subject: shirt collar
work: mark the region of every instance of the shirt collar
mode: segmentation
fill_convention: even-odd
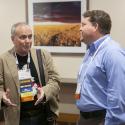
[[[89,49],[90,53],[90,55],[93,55],[94,53],[98,48],[101,43],[108,37],[109,37],[109,34],[108,34],[104,36],[95,41],[91,44],[88,46],[86,47]]]

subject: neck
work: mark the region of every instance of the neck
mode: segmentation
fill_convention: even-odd
[[[95,36],[94,36],[91,41],[90,41],[88,45],[92,44],[94,42],[104,36],[105,35],[99,34]]]
[[[14,51],[20,56],[24,56],[28,55],[28,52],[24,52]]]

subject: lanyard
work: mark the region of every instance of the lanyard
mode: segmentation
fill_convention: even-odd
[[[89,63],[88,63],[88,65],[84,73],[84,77],[85,77],[86,74],[88,70],[89,65],[91,64],[94,59],[99,51],[100,49],[103,46],[104,43],[108,42],[112,38],[108,37],[101,43],[91,58]],[[83,82],[80,82],[78,81],[78,83],[77,83],[76,94],[80,94],[80,91],[81,91],[81,85]],[[82,65],[81,65],[79,73],[78,73],[78,80],[80,79],[81,73],[83,69],[83,65],[84,65],[84,63],[82,63]],[[83,79],[84,79],[84,78]],[[84,80],[83,80],[84,81]]]
[[[90,62],[89,62],[87,67],[91,64],[94,59],[102,46],[103,46],[103,44],[111,39],[110,37],[107,37],[99,46],[93,55],[90,60]],[[79,72],[79,76],[80,76],[84,63],[81,65],[81,67]],[[84,74],[86,74],[88,68],[87,68]]]
[[[30,53],[28,51],[28,55],[27,64],[27,69],[29,69],[30,59]],[[15,51],[16,63],[16,65],[19,66],[19,62]],[[19,67],[18,66],[18,68],[19,68]]]

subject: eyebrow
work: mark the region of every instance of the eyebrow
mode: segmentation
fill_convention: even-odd
[[[23,34],[18,37],[23,40],[27,38],[27,36],[29,40],[30,39],[32,38],[32,34],[28,34],[28,35]]]

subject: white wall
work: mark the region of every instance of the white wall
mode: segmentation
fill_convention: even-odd
[[[114,39],[120,42],[120,43],[124,48],[125,46],[125,24],[124,26],[125,20],[125,0],[90,0],[90,9],[102,9],[109,13],[111,17],[112,21],[112,29],[111,34]]]
[[[12,44],[10,38],[10,29],[12,24],[19,21],[25,21],[26,19],[25,0],[0,0],[0,53],[2,53],[4,52],[11,47],[12,47]],[[124,16],[125,9],[124,4],[125,6],[125,0],[89,0],[90,7],[90,11],[92,9],[102,9],[108,12],[111,16],[113,23],[112,31],[111,33],[114,39],[120,42],[121,45],[125,47],[125,42],[124,44],[125,37],[124,33],[125,25],[124,27],[125,19],[125,14]],[[70,78],[76,78],[80,63],[81,63],[83,55],[69,55],[65,54],[67,55],[53,55],[53,58],[55,62],[61,77]]]
[[[12,46],[12,43],[10,39],[10,31],[11,25],[19,21],[25,21],[25,0],[0,0],[0,53],[4,52],[5,51]]]

